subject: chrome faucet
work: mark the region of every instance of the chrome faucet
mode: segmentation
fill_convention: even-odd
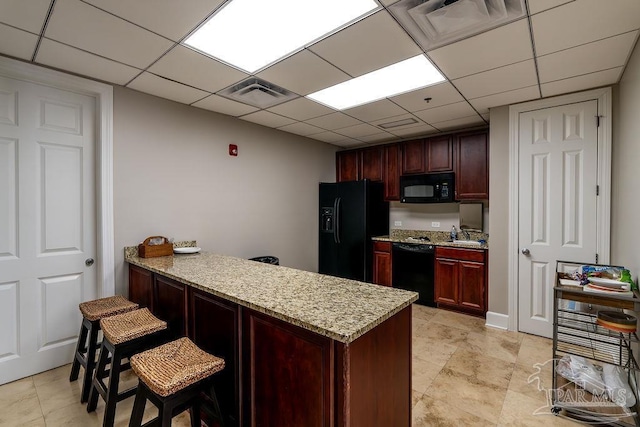
[[[465,229],[461,229],[461,231],[465,237],[466,240],[471,240],[469,232]]]

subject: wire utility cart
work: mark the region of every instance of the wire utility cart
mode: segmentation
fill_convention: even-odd
[[[560,281],[569,277],[565,272],[583,265],[594,266],[594,264],[556,261],[556,285],[554,289],[553,367],[552,413],[592,424],[600,424],[623,426],[640,426],[640,408],[638,396],[638,374],[640,370],[637,357],[640,341],[636,332],[626,333],[612,331],[597,324],[597,312],[601,310],[625,312],[636,317],[640,316],[640,295],[634,291],[634,296],[614,295],[584,291],[581,286],[562,285]],[[598,366],[605,364],[617,365],[623,368],[635,397],[636,403],[632,408],[624,408],[616,405],[604,396],[595,396],[557,374],[556,370],[559,360],[565,355],[582,356]]]

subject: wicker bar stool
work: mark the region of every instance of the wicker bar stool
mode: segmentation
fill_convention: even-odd
[[[79,375],[80,366],[83,366],[85,370],[83,381],[81,397],[81,403],[87,402],[93,374],[96,364],[95,357],[98,346],[98,333],[100,329],[100,320],[103,318],[131,311],[138,309],[138,304],[134,303],[119,295],[84,302],[78,305],[83,316],[80,331],[69,380],[72,382],[77,380]]]
[[[127,398],[135,394],[136,387],[118,393],[120,371],[130,368],[129,364],[122,365],[122,360],[142,351],[146,350],[162,343],[167,337],[167,323],[154,316],[146,307],[134,311],[104,318],[100,322],[104,337],[102,341],[99,359],[93,377],[87,407],[87,412],[95,412],[99,395],[105,400],[105,409],[103,423],[104,427],[113,427],[117,402]],[[109,353],[111,357],[110,368],[107,372],[106,366],[109,360]],[[107,387],[102,379],[109,377],[109,383]]]
[[[129,427],[140,427],[142,421],[146,400],[150,400],[158,409],[158,418],[148,422],[144,426],[155,425],[170,427],[172,418],[186,409],[191,407],[191,427],[201,427],[200,414],[201,404],[207,401],[213,408],[212,415],[216,417],[222,427],[224,422],[211,380],[214,374],[222,370],[225,365],[225,361],[203,351],[187,338],[182,338],[133,356],[130,361],[132,369],[140,377]]]

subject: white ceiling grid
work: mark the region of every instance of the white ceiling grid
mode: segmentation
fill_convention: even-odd
[[[345,147],[385,142],[486,124],[489,108],[617,83],[640,34],[640,0],[527,0],[528,16],[460,41],[425,52],[386,9],[398,0],[379,0],[380,10],[258,72],[256,76],[300,95],[295,99],[264,110],[220,97],[218,93],[251,75],[180,45],[181,41],[224,4],[226,0],[192,0],[188,2],[169,0],[7,0],[0,2],[0,53],[9,56],[123,86],[200,108],[238,117],[244,120]],[[445,82],[342,111],[338,111],[305,98],[309,94],[421,53],[425,53],[447,78]],[[403,119],[414,119],[405,125],[386,129],[379,125]]]

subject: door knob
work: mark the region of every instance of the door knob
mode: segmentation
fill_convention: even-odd
[[[91,267],[94,263],[94,259],[92,258],[88,258],[85,260],[85,264],[87,267]]]
[[[526,248],[523,248],[521,251],[523,255],[527,256],[530,255],[530,250]]]

